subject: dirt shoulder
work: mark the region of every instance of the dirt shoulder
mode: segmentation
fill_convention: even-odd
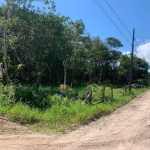
[[[149,150],[150,148],[150,91],[147,91],[131,101],[111,114],[107,116],[102,117],[96,121],[92,122],[91,123],[69,133],[61,135],[57,135],[49,136],[36,133],[30,131],[26,128],[7,121],[7,118],[3,118],[0,115],[0,149],[3,150],[59,150],[71,150],[69,149],[76,150],[116,150]]]

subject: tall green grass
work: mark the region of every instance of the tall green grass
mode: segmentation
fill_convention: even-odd
[[[32,129],[36,131],[49,133],[52,131],[57,131],[62,132],[73,128],[72,124],[76,126],[87,123],[95,119],[108,114],[115,110],[117,108],[122,106],[142,92],[146,91],[146,88],[142,89],[132,89],[132,92],[123,93],[123,88],[114,88],[114,96],[112,101],[111,98],[111,92],[110,87],[106,87],[105,102],[103,103],[100,102],[100,97],[101,91],[103,87],[95,84],[90,85],[93,90],[93,100],[92,105],[85,105],[83,102],[86,97],[82,94],[86,91],[86,86],[82,87],[78,87],[74,88],[68,87],[66,93],[66,97],[62,97],[59,93],[59,88],[57,87],[51,88],[53,87],[41,87],[37,89],[33,86],[24,86],[20,85],[16,87],[15,85],[6,86],[0,85],[0,111],[6,114],[11,121],[17,122],[21,124],[28,125]],[[35,93],[42,96],[36,98],[32,97],[34,92]]]

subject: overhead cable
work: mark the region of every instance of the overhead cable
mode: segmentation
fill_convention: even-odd
[[[102,11],[111,22],[117,29],[122,35],[131,46],[131,44],[129,40],[128,40],[119,28],[109,15],[107,12],[98,0],[94,0],[94,1],[99,8],[99,9],[103,10]]]
[[[117,14],[108,2],[109,1],[105,0],[108,5],[116,16],[121,23],[130,35],[132,36],[132,34],[130,32],[121,20]]]

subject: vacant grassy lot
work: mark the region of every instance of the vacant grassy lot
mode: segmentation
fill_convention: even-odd
[[[28,126],[31,129],[38,132],[50,134],[53,132],[63,132],[67,130],[71,130],[80,125],[85,124],[95,119],[108,114],[115,110],[116,108],[120,107],[135,97],[139,94],[147,90],[149,88],[136,89],[132,89],[132,92],[124,92],[123,88],[113,88],[113,100],[111,97],[111,88],[107,86],[105,89],[105,100],[102,104],[101,99],[101,91],[104,87],[93,84],[89,85],[93,90],[92,95],[92,105],[87,104],[87,106],[83,103],[86,97],[84,94],[88,85],[72,88],[68,86],[64,98],[59,93],[59,87],[41,87],[37,88],[34,86],[28,86],[18,85],[16,86],[12,85],[6,86],[0,85],[0,112],[6,114],[11,121]]]

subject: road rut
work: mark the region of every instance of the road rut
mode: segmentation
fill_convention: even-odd
[[[0,149],[3,150],[149,150],[150,148],[150,91],[141,94],[125,105],[112,113],[86,125],[81,127],[78,129],[68,133],[59,135],[55,135],[49,136],[32,132],[27,129],[27,128],[16,125],[12,123],[4,123],[5,127],[0,128]],[[7,124],[13,128],[15,133],[10,133],[4,130],[4,128],[9,129],[6,128]],[[19,131],[19,134],[16,132]]]

